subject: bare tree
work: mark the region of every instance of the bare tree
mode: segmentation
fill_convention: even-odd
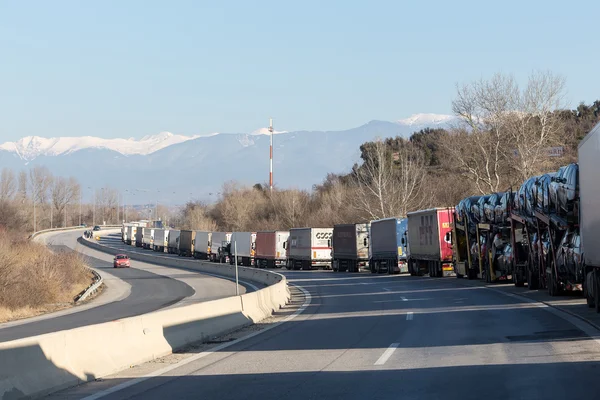
[[[457,170],[474,183],[478,191],[483,194],[497,191],[516,181],[522,181],[546,169],[547,160],[546,155],[547,148],[558,142],[562,126],[560,115],[555,111],[561,107],[564,94],[565,82],[563,78],[548,72],[531,74],[526,89],[521,90],[512,75],[495,74],[490,80],[480,80],[457,88],[457,96],[452,104],[454,113],[461,118],[464,127],[455,129],[445,141],[445,146]],[[519,179],[514,179],[515,172]]]
[[[353,198],[355,207],[372,220],[377,219],[398,216],[404,216],[409,210],[418,208],[423,202],[422,182],[426,172],[424,157],[421,151],[407,142],[401,141],[400,149],[393,152],[382,140],[376,140],[368,149],[363,157],[363,163],[359,166],[355,166],[353,172],[356,188],[356,194]]]
[[[523,92],[519,92],[514,105],[515,110],[505,115],[505,126],[508,132],[510,145],[514,150],[514,168],[518,173],[521,181],[538,174],[549,167],[549,159],[547,155],[548,147],[561,144],[560,135],[564,130],[564,123],[557,110],[564,106],[563,101],[565,89],[565,79],[560,76],[556,76],[549,72],[535,72],[530,77],[527,85]]]
[[[27,173],[23,170],[19,172],[18,183],[18,194],[20,201],[24,201],[27,198],[28,194],[28,180]]]
[[[33,224],[34,230],[39,228],[48,227],[52,225],[49,221],[51,221],[52,207],[51,203],[47,209],[46,205],[48,201],[51,186],[54,179],[50,171],[45,167],[37,166],[29,170],[29,184],[31,189],[34,212],[34,222]],[[48,212],[41,213],[44,208]]]
[[[15,175],[13,170],[4,167],[0,173],[0,202],[5,202],[13,199],[15,195],[17,188],[17,183]]]
[[[180,218],[178,222],[182,228],[187,229],[210,231],[216,231],[218,228],[216,222],[209,216],[209,207],[204,203],[197,201],[189,201],[182,210]]]
[[[29,182],[33,199],[35,202],[44,204],[47,202],[49,194],[49,190],[51,187],[54,179],[52,173],[45,167],[37,166],[29,170]]]
[[[53,214],[58,221],[63,221],[63,226],[66,226],[67,222],[67,206],[73,202],[78,198],[80,188],[75,178],[69,178],[58,177],[54,181],[51,191],[52,204],[55,211]]]
[[[310,201],[310,197],[307,192],[294,189],[288,190],[280,190],[274,191],[270,197],[272,208],[277,220],[280,225],[281,229],[288,229],[302,225],[306,222],[306,217],[309,210]]]
[[[452,107],[455,114],[460,117],[464,127],[456,129],[446,140],[445,146],[449,152],[459,171],[466,177],[474,182],[477,190],[481,193],[497,192],[502,184],[502,170],[505,165],[508,136],[503,127],[505,114],[513,108],[514,100],[518,93],[518,88],[513,77],[496,74],[490,81],[480,80],[457,88],[457,96],[452,103]]]
[[[110,187],[104,187],[95,191],[96,201],[96,218],[100,217],[102,223],[106,223],[117,222],[117,218],[119,202],[119,194],[118,190]]]

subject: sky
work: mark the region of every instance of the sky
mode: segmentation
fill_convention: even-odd
[[[600,99],[600,82],[597,78],[600,54],[597,50],[597,2],[580,0],[575,7],[561,1],[376,1],[226,1],[34,1],[0,0],[0,142],[36,135],[45,137],[90,135],[108,138],[135,138],[167,131],[183,135],[250,132],[267,125],[271,116],[276,130],[339,130],[359,126],[371,120],[398,120],[416,113],[450,114],[457,84],[490,77],[497,72],[512,74],[522,83],[533,70],[548,70],[566,77],[569,106]]]

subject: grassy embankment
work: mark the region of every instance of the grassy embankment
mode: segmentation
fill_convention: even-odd
[[[34,316],[66,308],[73,305],[75,297],[89,286],[93,279],[93,275],[85,266],[83,259],[75,253],[52,253],[46,247],[23,238],[13,239],[5,232],[0,231],[0,323]]]

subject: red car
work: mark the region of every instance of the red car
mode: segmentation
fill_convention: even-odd
[[[117,254],[114,258],[113,267],[116,268],[129,268],[130,266],[130,260],[128,256],[123,254]]]

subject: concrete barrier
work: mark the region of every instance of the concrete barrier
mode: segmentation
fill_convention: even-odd
[[[151,313],[139,316],[7,342],[0,343],[0,400],[42,396],[87,381],[112,374],[135,365],[169,354],[174,350],[195,342],[202,341],[254,323],[270,316],[273,312],[286,304],[290,298],[285,276],[271,272],[239,267],[239,278],[264,284],[268,287],[250,293]],[[226,276],[236,275],[234,267],[227,265],[209,265],[189,260],[170,258],[172,262],[193,264],[194,269]],[[109,248],[85,240],[90,247],[101,247],[102,252]],[[157,262],[156,256],[135,254],[137,256],[155,258],[151,262]]]

